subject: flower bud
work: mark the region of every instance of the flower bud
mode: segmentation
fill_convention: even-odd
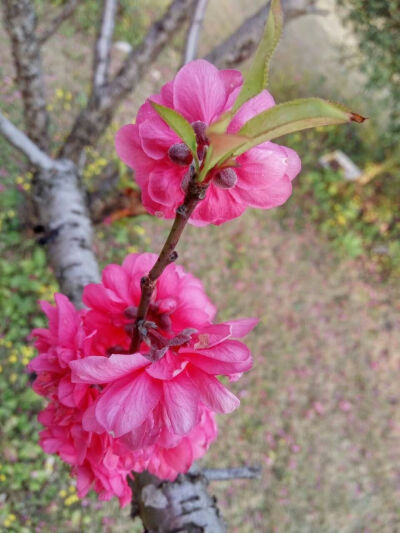
[[[169,158],[172,162],[181,166],[185,166],[189,165],[192,161],[192,155],[190,150],[185,143],[176,143],[169,148],[168,153]]]
[[[209,141],[206,135],[206,131],[207,127],[206,123],[202,121],[195,121],[191,124],[196,135],[196,140],[198,145],[210,144],[209,143]]]
[[[224,189],[228,189],[232,188],[236,185],[237,181],[237,175],[235,171],[231,168],[225,168],[216,173],[213,179],[215,185],[216,185],[220,188]]]

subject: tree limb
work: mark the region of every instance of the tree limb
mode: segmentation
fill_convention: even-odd
[[[203,23],[208,0],[198,0],[197,4],[187,36],[186,44],[183,63],[185,64],[193,60],[197,57],[198,44],[200,32]]]
[[[231,68],[236,66],[250,57],[257,47],[261,37],[269,10],[269,4],[260,9],[256,14],[250,17],[232,34],[220,44],[207,54],[205,58],[214,64],[219,68]],[[303,15],[312,14],[322,14],[326,12],[315,7],[318,0],[282,0],[282,6],[285,16],[285,23]]]
[[[10,121],[0,113],[0,133],[18,150],[26,156],[31,164],[40,169],[45,170],[49,170],[55,166],[55,162],[20,130]]]
[[[78,0],[68,0],[58,14],[49,22],[47,27],[37,36],[38,44],[42,45],[50,38],[56,33],[61,24],[71,16],[78,4]]]
[[[134,89],[154,60],[162,50],[170,38],[175,34],[185,21],[195,5],[195,0],[174,0],[171,4],[162,18],[153,24],[140,45],[130,53],[114,78],[99,94],[90,98],[87,106],[78,116],[60,152],[60,156],[69,158],[75,161],[79,159],[80,154],[86,146],[94,144],[109,125],[120,102],[128,93]]]
[[[110,58],[110,52],[115,22],[115,18],[117,6],[117,0],[104,0],[103,4],[102,17],[101,23],[99,28],[99,32],[95,48],[94,59],[93,74],[92,89],[94,93],[97,93],[100,89],[106,85],[108,78],[108,73]]]
[[[203,469],[202,473],[208,481],[224,481],[236,479],[260,479],[261,475],[261,467],[257,466],[250,467],[237,467],[231,468]]]
[[[5,27],[10,37],[18,83],[23,99],[26,128],[30,137],[41,149],[46,150],[49,144],[48,129],[49,119],[46,107],[45,92],[40,50],[39,44],[35,34],[36,24],[36,16],[32,0],[4,0],[3,4]]]

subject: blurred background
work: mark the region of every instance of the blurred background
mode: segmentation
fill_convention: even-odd
[[[272,65],[270,90],[278,103],[300,96],[320,96],[335,100],[370,118],[365,124],[321,128],[288,136],[278,141],[297,150],[304,164],[291,197],[283,207],[271,211],[249,210],[243,217],[221,227],[188,228],[180,245],[180,262],[202,280],[222,319],[259,315],[261,323],[248,339],[255,358],[254,369],[235,386],[243,405],[235,414],[220,419],[220,436],[202,462],[208,466],[262,465],[262,480],[213,483],[211,490],[215,493],[232,532],[400,532],[400,391],[399,387],[400,161],[400,0],[320,0],[307,13],[291,13]],[[80,502],[66,465],[40,451],[36,415],[43,403],[30,389],[24,367],[35,354],[27,338],[32,327],[45,326],[43,316],[38,312],[37,299],[52,300],[57,284],[33,228],[35,223],[30,204],[32,173],[21,157],[0,137],[0,395],[0,530],[21,532],[142,531],[139,522],[130,522],[128,508],[120,512],[116,502],[102,503],[91,496]],[[101,265],[121,261],[128,252],[158,251],[171,225],[144,214],[131,172],[117,159],[112,140],[118,127],[132,121],[142,101],[174,76],[181,63],[189,20],[157,57],[136,89],[126,98],[98,143],[87,148],[83,177],[95,226],[95,249]],[[93,48],[102,2],[84,0],[42,50],[53,152],[69,132],[78,110],[87,104]],[[110,66],[114,73],[168,5],[168,0],[120,0]],[[209,0],[200,36],[198,57],[205,56],[266,4],[264,0]],[[0,26],[0,109],[23,129],[23,110],[7,32]],[[40,29],[62,6],[63,0],[35,0]],[[246,69],[246,61],[230,63],[229,53],[219,65]]]

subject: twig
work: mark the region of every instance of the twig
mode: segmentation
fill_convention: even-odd
[[[110,52],[115,22],[115,18],[117,6],[117,0],[104,0],[102,14],[102,18],[98,36],[95,48],[93,72],[93,92],[96,92],[104,86],[107,82],[110,57]]]
[[[48,25],[37,37],[38,43],[42,45],[50,38],[53,36],[64,21],[71,16],[78,4],[78,0],[68,0],[64,5],[60,12],[50,21]]]
[[[198,0],[197,4],[187,36],[184,58],[184,64],[185,64],[193,60],[197,57],[198,44],[200,32],[203,23],[205,12],[208,2],[208,0]]]
[[[208,53],[205,58],[214,64],[219,68],[230,68],[236,66],[250,57],[258,45],[261,37],[270,6],[268,5],[263,7],[252,16],[245,20],[243,24],[232,34]],[[316,5],[317,0],[282,0],[282,6],[285,17],[285,23],[304,15],[311,14],[325,14],[325,10],[320,10]]]
[[[147,276],[143,277],[141,281],[141,287],[142,291],[141,298],[134,327],[130,349],[131,353],[136,352],[139,348],[142,337],[140,331],[140,326],[146,318],[147,313],[156,282],[168,265],[177,259],[177,255],[175,248],[184,229],[190,217],[198,203],[205,197],[207,186],[194,182],[194,175],[191,180],[182,205],[178,207],[173,225],[157,260]]]
[[[49,170],[55,167],[56,163],[20,130],[10,121],[0,113],[0,131],[2,134],[12,145],[26,156],[31,164],[40,169]]]
[[[249,467],[222,468],[210,469],[202,469],[201,472],[206,478],[209,481],[225,481],[235,479],[260,479],[262,470],[260,466],[253,466]]]

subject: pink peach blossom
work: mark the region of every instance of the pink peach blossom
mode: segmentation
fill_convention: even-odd
[[[177,207],[183,202],[185,181],[191,158],[186,156],[179,159],[179,148],[183,141],[166,124],[152,107],[150,101],[158,103],[177,111],[191,123],[197,136],[198,152],[201,160],[208,143],[206,128],[218,120],[223,113],[231,109],[243,83],[241,72],[234,70],[221,70],[204,60],[195,60],[183,67],[177,74],[174,80],[164,85],[159,93],[150,97],[139,109],[135,124],[128,124],[118,131],[115,143],[118,156],[135,171],[135,178],[141,188],[143,204],[149,213],[166,218],[173,218]],[[249,207],[257,207],[267,209],[283,204],[291,194],[291,182],[300,171],[301,165],[299,158],[292,149],[267,141],[239,156],[232,167],[222,173],[215,169],[206,179],[211,181],[205,199],[199,203],[189,221],[194,225],[221,224],[240,215]],[[232,134],[237,133],[244,123],[261,112],[275,105],[273,97],[265,90],[241,106],[226,131]]]
[[[103,271],[101,284],[90,284],[85,287],[83,295],[83,301],[90,309],[85,315],[84,319],[87,329],[91,331],[96,330],[94,345],[98,353],[105,355],[107,349],[114,348],[114,352],[129,348],[130,337],[141,295],[140,279],[147,274],[158,258],[155,254],[147,253],[127,255],[121,266],[114,264],[108,265]],[[216,314],[216,309],[207,296],[201,281],[185,271],[181,266],[170,264],[166,268],[162,276],[158,279],[149,309],[148,320],[152,321],[167,334],[172,335],[186,328],[198,328],[210,323]]]
[[[97,401],[85,416],[84,427],[88,429],[100,426],[116,438],[131,435],[132,448],[154,444],[165,429],[170,433],[180,436],[188,435],[199,421],[202,404],[213,412],[228,413],[239,407],[239,400],[217,379],[217,375],[235,376],[251,368],[252,358],[247,346],[231,337],[243,337],[259,322],[254,319],[245,319],[205,326],[188,334],[165,339],[166,351],[160,360],[153,362],[149,356],[150,348],[143,342],[141,346],[141,353],[127,354],[114,354],[109,357],[90,356],[78,361],[71,361],[72,382],[86,384],[97,384],[104,387]]]
[[[91,353],[93,335],[87,335],[82,324],[82,313],[77,311],[72,303],[63,294],[57,293],[55,297],[56,306],[54,307],[47,302],[42,301],[41,306],[49,321],[49,329],[40,328],[34,329],[31,335],[36,338],[35,346],[40,353],[28,364],[28,371],[38,374],[32,386],[36,393],[51,399],[56,399],[65,406],[72,407],[78,406],[87,392],[89,385],[75,384],[71,383],[69,361],[81,358]]]

